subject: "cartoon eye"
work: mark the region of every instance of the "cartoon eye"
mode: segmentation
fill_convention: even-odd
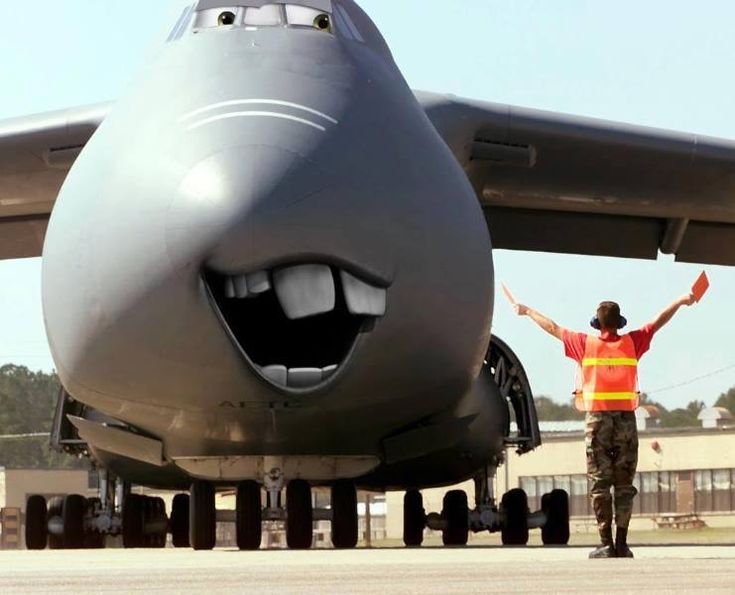
[[[322,31],[327,31],[327,32],[331,31],[331,21],[329,15],[325,14],[319,14],[314,20],[314,27]]]
[[[218,18],[218,26],[224,26],[233,25],[236,17],[234,13],[230,11],[226,11],[221,13]]]

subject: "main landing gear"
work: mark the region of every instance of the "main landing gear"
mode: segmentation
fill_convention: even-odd
[[[162,548],[166,545],[169,522],[164,501],[160,498],[146,496],[130,493],[129,485],[118,479],[110,479],[104,470],[100,470],[99,497],[87,498],[77,494],[51,498],[47,501],[42,495],[31,495],[26,502],[26,546],[28,550],[55,549],[95,549],[104,547],[107,536],[122,538],[123,546],[127,548]],[[177,514],[177,501],[175,498],[172,519],[174,545],[184,545],[177,542]]]
[[[463,546],[467,544],[469,532],[500,532],[503,545],[525,546],[529,538],[529,529],[541,528],[543,545],[567,545],[569,540],[569,501],[567,493],[562,490],[554,490],[542,497],[542,510],[533,513],[529,511],[526,493],[520,489],[509,490],[502,498],[498,507],[493,498],[493,479],[491,473],[486,472],[475,480],[475,509],[469,509],[466,492],[459,490],[448,491],[444,498],[442,512],[425,514],[421,492],[414,490],[407,491],[404,497],[404,518],[403,541],[408,548],[422,545],[425,527],[442,533],[443,543],[447,546]]]

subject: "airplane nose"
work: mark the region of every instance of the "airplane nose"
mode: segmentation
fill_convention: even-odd
[[[263,251],[273,230],[273,222],[283,218],[290,208],[325,191],[330,185],[329,176],[315,161],[287,148],[262,145],[229,147],[201,161],[192,167],[181,182],[167,214],[167,244],[169,255],[177,260],[181,258],[188,260],[216,253],[218,260],[217,265],[225,270],[231,266],[238,266],[244,252],[250,253]],[[228,250],[225,245],[233,238],[238,238],[237,248]]]

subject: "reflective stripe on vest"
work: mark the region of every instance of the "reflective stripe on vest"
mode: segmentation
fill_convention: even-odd
[[[617,341],[603,341],[597,337],[587,336],[585,352],[579,372],[578,387],[575,393],[575,405],[578,410],[587,412],[606,411],[634,411],[639,403],[637,375],[637,366],[638,362],[635,351],[635,345],[629,335],[625,335]]]

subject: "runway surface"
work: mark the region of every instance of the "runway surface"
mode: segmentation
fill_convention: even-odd
[[[428,548],[419,550],[387,549],[345,551],[319,550],[302,552],[278,551],[241,552],[230,550],[195,552],[188,550],[129,550],[0,552],[0,593],[127,593],[131,592],[212,593],[399,593],[403,594],[458,593],[505,593],[584,592],[647,593],[680,591],[732,593],[735,589],[735,546],[637,547],[635,560],[587,560],[588,548],[518,549],[475,547],[463,549]]]

